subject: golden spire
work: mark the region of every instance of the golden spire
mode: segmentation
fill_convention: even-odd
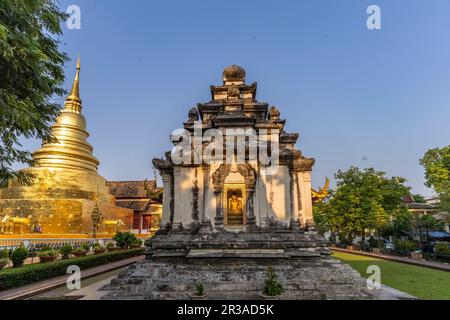
[[[55,168],[76,169],[86,171],[92,171],[96,172],[99,162],[92,154],[93,149],[87,140],[89,134],[86,128],[86,120],[81,113],[82,104],[79,94],[79,82],[80,60],[78,57],[75,77],[71,92],[65,102],[65,109],[61,113],[52,127],[52,133],[58,142],[44,142],[41,148],[33,153],[33,157],[38,163],[40,167],[49,168]]]
[[[69,95],[66,99],[65,105],[65,109],[74,112],[80,113],[82,108],[81,103],[82,102],[80,97],[79,90],[79,83],[80,63],[80,59],[78,55],[76,70],[76,73],[73,85],[71,91]]]

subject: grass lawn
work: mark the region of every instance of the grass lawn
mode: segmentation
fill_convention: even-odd
[[[338,252],[334,252],[333,256],[343,261],[359,272],[362,276],[367,278],[369,276],[366,272],[368,265],[378,265],[381,270],[381,283],[385,285],[399,290],[408,293],[421,299],[429,299],[450,300],[450,272],[447,272],[419,266],[417,266],[370,257]]]

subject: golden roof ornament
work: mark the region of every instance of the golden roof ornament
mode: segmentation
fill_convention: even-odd
[[[78,55],[76,70],[75,78],[72,87],[71,91],[69,95],[66,99],[65,105],[65,109],[74,112],[81,112],[82,104],[81,106],[82,103],[79,92],[79,84],[80,62],[80,58]]]
[[[311,188],[312,198],[312,202],[314,203],[318,203],[323,201],[328,195],[328,191],[330,184],[328,177],[326,177],[325,186],[317,191],[315,189]]]

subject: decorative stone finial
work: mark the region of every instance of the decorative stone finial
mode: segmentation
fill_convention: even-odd
[[[269,111],[269,120],[279,120],[280,118],[280,111],[274,106],[272,106]]]
[[[246,74],[245,70],[241,67],[237,65],[231,65],[227,67],[226,67],[223,72],[223,80],[225,85],[233,83],[237,84],[244,83]]]
[[[194,122],[192,121],[197,121],[199,118],[199,113],[196,107],[194,107],[190,109],[188,115],[188,120]]]

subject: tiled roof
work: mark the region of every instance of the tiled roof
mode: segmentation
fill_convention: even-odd
[[[430,205],[431,204],[421,203],[412,202],[410,203],[405,203],[406,207],[410,209],[417,209],[430,210],[437,209],[436,206]]]
[[[152,180],[146,180],[142,181],[108,181],[107,184],[110,188],[111,193],[118,199],[123,199],[144,198],[148,198],[148,190],[153,191],[156,187],[156,181]]]

